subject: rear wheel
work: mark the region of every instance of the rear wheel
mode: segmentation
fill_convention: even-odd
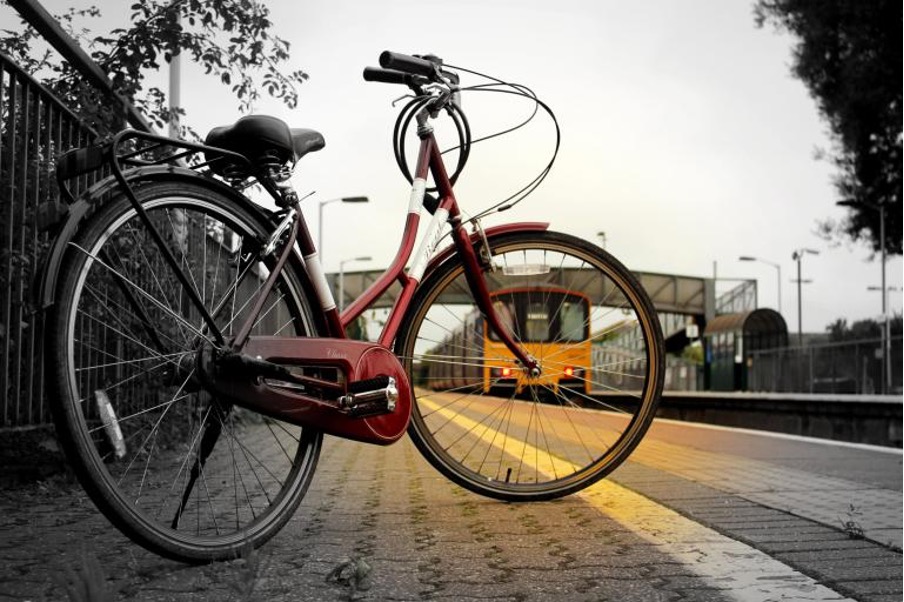
[[[54,306],[49,316],[47,354],[55,419],[68,456],[84,487],[104,514],[133,540],[160,554],[188,562],[236,557],[246,545],[257,546],[276,533],[296,508],[312,479],[321,443],[322,433],[274,420],[233,406],[207,392],[196,377],[195,360],[199,347],[214,336],[152,238],[150,231],[126,197],[117,197],[94,215],[67,248]],[[259,214],[197,183],[160,183],[135,186],[140,203],[226,340],[251,308],[269,271],[258,257],[262,242],[272,228]],[[301,282],[287,268],[267,299],[253,335],[310,336],[318,331]]]
[[[483,273],[496,309],[516,339],[541,364],[541,376],[528,375],[483,321],[466,284],[463,264],[457,256],[446,261],[426,277],[399,332],[396,349],[410,373],[416,400],[409,432],[418,449],[441,472],[467,489],[492,497],[513,501],[550,499],[575,492],[595,482],[617,467],[642,439],[654,415],[663,384],[664,362],[661,328],[649,298],[632,274],[607,252],[578,238],[551,232],[504,234],[490,239],[495,270]]]

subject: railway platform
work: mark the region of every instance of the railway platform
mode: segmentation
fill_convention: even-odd
[[[65,599],[64,584],[74,581],[90,584],[113,600],[502,600],[739,601],[810,600],[898,602],[902,595],[902,451],[658,419],[631,459],[607,479],[574,496],[547,503],[513,504],[484,499],[461,489],[432,470],[407,440],[386,448],[328,439],[313,486],[288,526],[265,547],[232,562],[193,567],[155,557],[123,538],[94,508],[77,485],[63,476],[0,491],[0,601]]]

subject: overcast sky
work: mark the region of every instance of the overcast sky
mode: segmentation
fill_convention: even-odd
[[[600,230],[606,232],[607,248],[634,270],[712,277],[716,261],[719,278],[758,278],[760,306],[777,307],[777,271],[764,263],[738,262],[740,254],[758,257],[781,265],[781,308],[791,332],[797,328],[796,264],[791,258],[794,249],[806,247],[820,252],[803,259],[803,321],[804,331],[821,331],[836,318],[861,319],[880,315],[881,297],[866,287],[880,285],[880,264],[864,245],[832,246],[814,234],[818,220],[843,217],[844,209],[835,207],[831,165],[813,158],[817,150],[830,148],[825,126],[803,84],[790,75],[791,37],[755,27],[750,0],[648,0],[644,2],[550,0],[269,0],[278,35],[292,43],[293,66],[310,73],[295,111],[269,101],[256,108],[283,118],[292,126],[318,129],[327,139],[326,149],[302,159],[293,181],[300,192],[317,191],[306,203],[312,232],[317,230],[317,202],[341,196],[367,195],[369,205],[332,204],[325,209],[324,254],[328,270],[337,270],[340,259],[369,254],[375,261],[359,267],[384,267],[392,259],[407,207],[408,186],[394,165],[390,142],[395,113],[391,103],[404,89],[363,81],[360,72],[384,50],[437,54],[450,63],[530,86],[556,112],[562,132],[562,149],[553,171],[540,188],[512,211],[490,217],[486,225],[518,220],[550,220],[553,228],[597,241]],[[553,143],[548,121],[500,141],[477,145],[456,192],[461,205],[472,213],[522,187],[544,166]],[[240,116],[226,88],[185,66],[182,96],[190,124],[201,133]],[[471,94],[463,100],[475,133],[485,134],[515,123],[528,107],[512,97]],[[888,261],[888,286],[902,287],[902,263],[899,257]],[[900,313],[902,293],[891,292],[891,308]],[[51,12],[76,2],[46,0]],[[726,291],[733,283],[721,282],[717,290]],[[107,22],[125,17],[108,13]]]

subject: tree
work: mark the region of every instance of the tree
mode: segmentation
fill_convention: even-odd
[[[286,69],[289,58],[289,43],[273,34],[268,8],[258,0],[133,0],[130,27],[114,29],[107,34],[95,35],[80,22],[100,16],[100,10],[94,6],[84,9],[71,8],[57,18],[62,25],[90,54],[111,80],[117,93],[141,109],[152,124],[161,129],[171,118],[165,92],[155,86],[145,86],[145,73],[158,70],[178,52],[202,66],[205,72],[227,86],[238,101],[241,112],[249,112],[263,90],[293,108],[297,103],[297,86],[309,77],[303,71]],[[8,55],[27,71],[36,74],[50,90],[87,121],[102,130],[115,130],[121,120],[115,108],[70,65],[58,59],[53,51],[38,52],[40,37],[36,30],[24,24],[17,30],[0,29],[0,50]]]
[[[792,68],[794,75],[804,82],[829,125],[834,145],[829,157],[838,170],[835,182],[839,200],[857,204],[840,224],[827,219],[819,227],[827,237],[847,236],[854,240],[868,238],[876,251],[880,248],[880,206],[885,208],[885,242],[888,253],[902,254],[901,208],[902,186],[902,62],[899,54],[902,22],[902,3],[897,0],[757,0],[754,11],[758,27],[768,22],[797,36]]]
[[[826,327],[831,342],[877,340],[882,338],[883,323],[872,319],[859,320],[849,325],[846,319],[840,318]],[[889,324],[889,330],[892,337],[900,337],[902,330],[902,316],[898,314],[891,317]]]

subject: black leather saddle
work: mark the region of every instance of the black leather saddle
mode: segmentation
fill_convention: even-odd
[[[303,155],[323,149],[326,142],[320,133],[309,129],[291,128],[280,119],[265,115],[249,115],[241,118],[232,125],[213,128],[206,137],[205,145],[220,148],[242,155],[255,165],[275,162],[281,165],[287,163],[296,163]],[[221,174],[240,167],[208,153],[207,158],[214,172]]]

